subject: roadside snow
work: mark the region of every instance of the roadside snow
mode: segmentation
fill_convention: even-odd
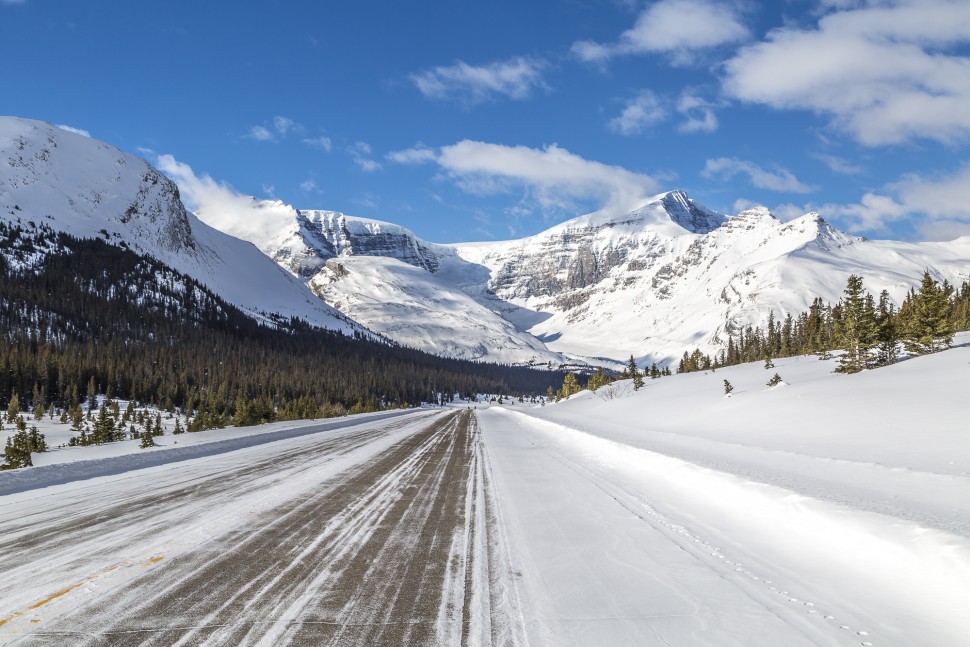
[[[835,362],[806,357],[778,360],[768,372],[761,363],[651,381],[637,394],[624,382],[555,405],[510,411],[494,408],[480,414],[510,532],[514,567],[524,569],[523,603],[530,634],[544,636],[543,644],[605,644],[601,636],[620,643],[673,644],[808,644],[962,645],[970,632],[970,403],[966,397],[970,376],[970,348],[962,347],[851,376],[831,373]],[[770,389],[765,383],[777,371],[789,385]],[[723,396],[724,378],[736,387],[731,398]],[[779,617],[788,629],[774,626]]]

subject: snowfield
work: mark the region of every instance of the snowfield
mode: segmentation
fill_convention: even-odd
[[[970,334],[961,334],[951,350],[852,375],[834,374],[835,360],[800,357],[779,360],[767,371],[761,363],[651,380],[637,393],[624,381],[547,406],[456,406],[454,411],[426,410],[300,425],[264,433],[258,445],[223,446],[236,430],[223,430],[211,452],[179,457],[180,447],[59,465],[75,477],[45,483],[45,466],[0,474],[0,643],[9,644],[458,645],[788,645],[961,646],[970,631]],[[135,457],[169,455],[173,460],[138,466]],[[771,389],[765,384],[776,371],[785,382]],[[117,467],[84,474],[84,464]],[[724,396],[725,378],[736,388]]]

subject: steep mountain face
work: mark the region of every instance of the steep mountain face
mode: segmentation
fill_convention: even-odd
[[[314,325],[347,332],[364,332],[363,328],[316,297],[305,286],[274,264],[250,244],[207,226],[184,208],[175,184],[142,159],[124,153],[104,143],[37,121],[7,117],[0,118],[0,219],[12,223],[46,225],[79,238],[100,237],[113,244],[126,246],[139,253],[150,255],[171,268],[191,276],[234,305],[258,319],[299,317]]]
[[[970,272],[970,237],[949,243],[917,244],[859,239],[835,229],[816,212],[782,223],[764,208],[755,208],[730,217],[699,206],[681,190],[652,197],[634,211],[621,216],[596,213],[576,218],[522,240],[447,245],[430,243],[396,225],[324,211],[302,211],[272,202],[281,216],[278,236],[250,235],[250,239],[332,305],[376,331],[407,345],[458,357],[520,363],[586,361],[609,364],[632,354],[646,361],[675,360],[685,349],[720,350],[730,334],[748,325],[762,325],[773,311],[776,317],[804,312],[816,296],[834,304],[840,299],[848,275],[862,274],[868,290],[876,294],[885,288],[899,304],[927,267],[958,285]]]
[[[525,326],[551,349],[575,355],[620,357],[632,354],[645,360],[668,360],[695,346],[707,352],[723,348],[729,334],[747,325],[762,325],[772,311],[776,317],[805,311],[816,296],[834,304],[841,298],[847,277],[853,273],[864,276],[867,289],[877,294],[885,288],[899,304],[927,267],[956,284],[967,278],[970,238],[943,244],[917,244],[859,239],[835,229],[817,213],[810,213],[783,224],[764,208],[751,209],[728,219],[693,205],[699,214],[688,221],[667,210],[672,200],[681,203],[680,193],[660,195],[635,213],[641,217],[606,223],[577,219],[526,240],[490,245],[455,246],[461,257],[489,268],[495,296],[538,316]],[[642,216],[667,212],[680,231]]]
[[[502,316],[509,306],[486,291],[489,271],[461,260],[452,247],[426,242],[405,228],[390,223],[349,216],[331,211],[299,210],[277,201],[256,201],[246,206],[258,212],[257,218],[266,221],[265,213],[271,213],[276,227],[268,237],[264,226],[252,228],[246,224],[252,220],[199,211],[199,218],[225,224],[228,233],[249,240],[289,272],[306,282],[311,290],[340,311],[378,333],[407,346],[456,358],[514,364],[550,364],[558,366],[570,361],[563,355],[549,350],[544,344]]]

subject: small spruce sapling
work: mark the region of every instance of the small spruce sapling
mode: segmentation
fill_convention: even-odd
[[[734,389],[733,385],[725,378],[723,381],[725,395],[730,396]]]
[[[774,368],[775,366],[772,361],[773,360],[769,357],[765,358],[765,363],[764,367],[766,370]]]
[[[781,383],[782,383],[782,377],[776,372],[771,379],[767,383],[767,387],[774,387]]]

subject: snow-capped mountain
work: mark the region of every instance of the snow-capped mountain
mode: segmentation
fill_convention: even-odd
[[[782,223],[764,208],[751,209],[729,218],[708,212],[677,191],[656,197],[640,209],[620,219],[578,218],[521,241],[455,247],[461,257],[489,268],[492,288],[497,296],[526,311],[544,314],[541,320],[527,328],[554,350],[583,356],[632,355],[646,359],[674,358],[690,347],[714,352],[726,343],[728,334],[748,324],[762,325],[772,311],[776,317],[805,311],[816,296],[835,304],[840,298],[849,274],[863,275],[867,289],[876,294],[885,288],[898,304],[927,268],[955,284],[966,279],[970,270],[970,237],[947,243],[908,243],[860,239],[835,229],[816,212]],[[686,204],[698,215],[689,221],[681,217]]]
[[[331,305],[373,331],[408,346],[456,358],[515,364],[563,364],[569,361],[564,355],[548,350],[544,344],[503,316],[510,307],[487,292],[488,270],[462,260],[453,247],[426,242],[407,229],[394,224],[327,211],[299,210],[277,200],[218,203],[217,208],[243,208],[248,212],[231,217],[202,208],[198,214],[201,219],[223,227],[229,234],[251,241],[268,256],[297,277]]]
[[[115,244],[124,244],[136,252],[151,255],[163,263],[198,280],[226,300],[259,319],[272,315],[301,318],[318,326],[346,332],[364,332],[363,328],[315,296],[306,286],[271,261],[254,246],[208,226],[184,208],[176,185],[144,160],[125,153],[105,143],[61,129],[43,122],[11,117],[0,117],[0,219],[14,222],[44,224],[80,238],[102,237]]]
[[[38,121],[0,117],[0,219],[44,224],[79,237],[101,237],[151,256],[209,286],[217,294],[256,317],[299,317],[319,326],[347,331],[364,331],[356,322],[403,344],[443,355],[488,361],[561,365],[576,360],[608,364],[632,355],[647,361],[673,359],[692,347],[712,352],[722,348],[732,330],[807,309],[815,297],[837,303],[849,274],[861,274],[870,293],[886,289],[898,304],[926,269],[957,285],[970,273],[970,236],[947,243],[911,243],[866,240],[844,234],[813,212],[784,223],[761,207],[730,216],[707,210],[680,191],[659,194],[624,216],[596,213],[578,217],[522,240],[481,243],[440,244],[424,241],[403,226],[326,211],[300,210],[281,202],[235,197],[221,206],[233,213],[214,213],[211,204],[192,214],[183,206],[177,186],[147,162],[104,143]]]
[[[815,212],[783,223],[762,207],[731,216],[716,213],[694,202],[681,190],[652,197],[634,211],[620,216],[597,213],[575,218],[527,239],[485,243],[433,244],[400,226],[331,212],[286,208],[284,235],[252,240],[268,255],[305,280],[317,294],[363,324],[405,344],[460,357],[508,361],[619,360],[632,354],[645,361],[675,359],[686,349],[698,347],[707,352],[722,349],[730,332],[765,322],[772,311],[776,317],[805,311],[816,296],[835,304],[840,298],[849,274],[863,275],[867,289],[877,295],[884,288],[899,303],[928,267],[939,278],[961,283],[970,273],[970,237],[947,243],[909,243],[860,239],[837,230]]]

